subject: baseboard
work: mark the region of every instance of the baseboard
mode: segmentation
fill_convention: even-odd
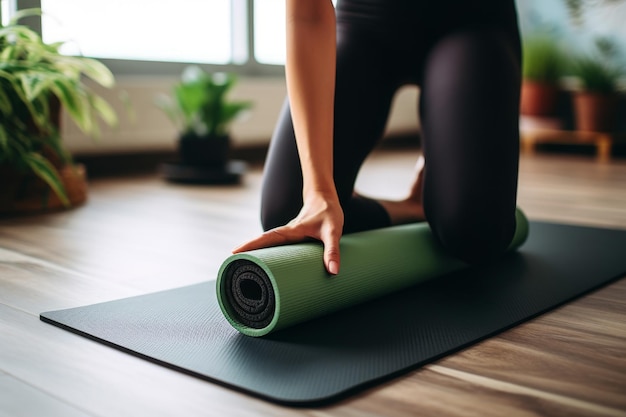
[[[178,155],[173,151],[148,151],[144,152],[75,155],[74,159],[86,166],[89,178],[144,175],[157,172],[159,165],[164,162],[176,160]],[[245,161],[252,166],[260,166],[264,163],[267,152],[267,144],[256,144],[236,147],[231,150],[231,158]],[[397,134],[384,139],[376,148],[380,150],[391,149],[405,149],[419,147],[419,136],[412,134]]]

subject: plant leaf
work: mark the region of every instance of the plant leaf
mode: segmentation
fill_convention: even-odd
[[[70,152],[66,150],[62,143],[60,135],[56,132],[51,134],[45,144],[50,147],[54,152],[61,160],[64,164],[70,164],[73,160]]]
[[[51,84],[50,88],[59,99],[66,110],[70,115],[79,128],[88,134],[94,134],[95,130],[92,116],[89,110],[87,97],[82,89],[75,83],[67,80],[57,79]]]
[[[35,152],[31,152],[24,155],[24,160],[29,168],[40,178],[47,183],[59,198],[64,206],[68,207],[71,205],[66,193],[58,172],[54,166],[45,158],[41,155]]]
[[[251,107],[251,102],[232,102],[230,103],[225,103],[223,106],[220,119],[220,124],[218,134],[225,134],[229,124],[236,117],[243,111]]]
[[[29,28],[25,26],[17,25],[12,26],[6,26],[0,29],[0,38],[5,37],[12,42],[15,41],[10,38],[16,37],[35,42],[41,42],[41,38],[36,32]]]
[[[94,110],[108,125],[113,126],[117,125],[118,120],[116,113],[110,105],[105,100],[98,96],[92,94],[88,97]]]
[[[9,154],[11,153],[9,143],[9,137],[3,125],[0,124],[0,163],[4,158],[4,156]]]
[[[19,78],[8,72],[0,70],[0,78],[4,78],[11,83],[11,87],[6,91],[11,91],[16,94],[20,103],[24,105],[33,121],[37,126],[41,127],[47,125],[47,108],[45,104],[38,109],[34,106],[37,101],[29,99],[26,95],[22,84],[20,83]]]
[[[65,71],[69,69],[83,74],[104,87],[108,88],[112,88],[115,84],[114,74],[103,64],[99,61],[91,58],[74,56],[55,55],[54,61],[57,67]]]
[[[23,9],[16,12],[13,16],[9,22],[8,26],[12,26],[17,25],[17,22],[21,19],[26,17],[35,16],[41,16],[43,11],[39,8],[30,8],[28,9]]]
[[[605,64],[589,57],[581,57],[573,65],[573,72],[581,81],[585,90],[609,93],[615,90],[620,75],[619,72],[609,67]]]
[[[540,81],[551,83],[556,83],[562,75],[567,61],[567,58],[557,43],[549,35],[542,34],[528,37],[523,39],[523,51],[522,74],[525,79]]]
[[[12,113],[12,106],[10,97],[8,95],[4,89],[4,85],[0,89],[0,113],[2,113],[8,115]]]
[[[31,101],[40,95],[44,89],[46,89],[54,78],[54,73],[51,77],[43,74],[39,71],[25,71],[17,74],[17,77],[20,81],[25,94],[26,98]]]

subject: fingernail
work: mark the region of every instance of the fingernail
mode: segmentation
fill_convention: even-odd
[[[334,275],[338,274],[339,270],[338,263],[335,261],[330,261],[328,267],[329,274],[330,273]]]

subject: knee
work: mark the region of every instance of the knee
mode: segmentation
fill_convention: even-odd
[[[507,250],[513,238],[515,231],[515,217],[513,213],[509,216],[504,217],[492,216],[472,216],[462,215],[452,218],[433,228],[434,233],[441,243],[449,253],[470,264],[483,264],[498,258]]]
[[[296,207],[292,202],[284,200],[280,201],[273,199],[266,199],[262,198],[260,217],[262,228],[265,231],[284,225],[293,219],[298,213],[300,206]]]
[[[261,224],[263,231],[267,231],[279,226],[280,225],[273,213],[262,210],[261,211],[261,217],[260,215]]]
[[[272,206],[268,207],[266,205],[262,205],[260,216],[261,223],[263,231],[267,231],[276,227],[286,224],[285,217],[282,212],[275,207]]]

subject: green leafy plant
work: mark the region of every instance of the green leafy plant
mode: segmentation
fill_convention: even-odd
[[[576,59],[572,66],[574,75],[581,81],[582,88],[587,91],[592,91],[602,93],[610,93],[616,90],[618,80],[620,75],[618,71],[592,58],[586,57],[581,57]]]
[[[523,41],[523,59],[522,74],[525,79],[535,81],[556,84],[566,68],[567,57],[555,41],[547,35],[540,34],[527,37]]]
[[[0,26],[0,166],[26,174],[34,174],[47,183],[65,205],[70,205],[54,161],[66,164],[71,162],[71,156],[62,145],[55,107],[62,106],[79,128],[88,135],[97,136],[99,132],[99,120],[113,126],[117,121],[116,114],[107,102],[89,88],[83,79],[88,78],[107,88],[114,86],[114,76],[101,62],[89,58],[63,55],[59,51],[62,43],[46,44],[36,32],[18,23],[20,19],[29,16],[41,15],[41,9],[28,9],[18,12],[6,26]]]
[[[595,53],[579,56],[572,61],[571,68],[571,74],[579,79],[583,90],[601,93],[611,93],[617,91],[619,81],[626,73],[622,67],[617,63],[619,52],[613,42],[609,39],[603,37],[595,39]]]
[[[251,107],[251,103],[247,101],[230,101],[227,96],[229,92],[236,83],[237,79],[234,74],[226,73],[207,73],[197,66],[190,66],[185,69],[179,82],[173,86],[172,96],[163,95],[158,97],[156,102],[157,106],[163,110],[177,127],[183,136],[192,135],[199,137],[213,138],[227,135],[230,125],[238,115]]]

